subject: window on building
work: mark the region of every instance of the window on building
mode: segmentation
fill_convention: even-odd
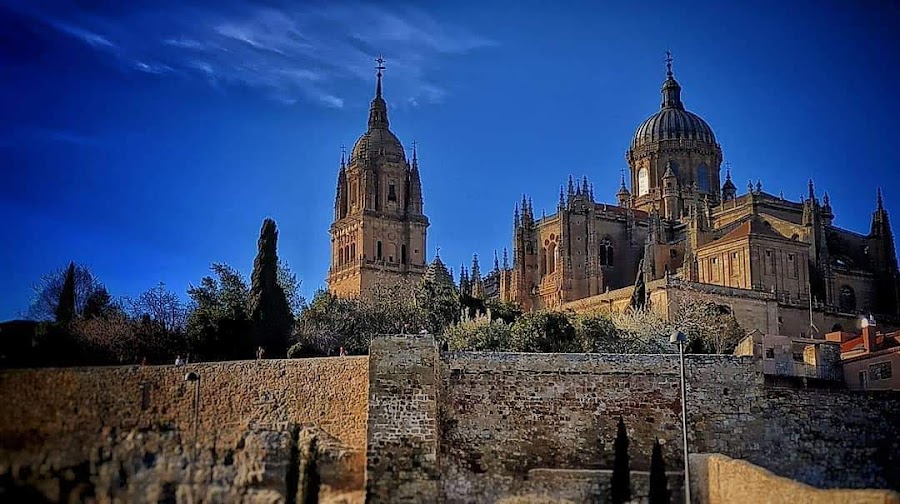
[[[382,245],[382,241],[377,241],[376,246],[376,259],[381,260],[383,255]]]
[[[638,173],[638,196],[642,196],[649,193],[649,173],[647,168],[641,168]]]
[[[388,199],[390,201],[397,201],[397,198],[395,190],[395,184],[392,180],[389,184]]]
[[[867,375],[866,371],[860,371],[858,374],[858,378],[859,388],[863,390],[867,389]]]
[[[775,275],[775,253],[771,250],[766,250],[765,255],[764,264],[765,274],[770,275]]]
[[[350,253],[351,261],[356,261],[357,256],[356,255],[356,251],[355,242],[350,245]]]
[[[869,366],[869,376],[871,380],[883,380],[892,378],[892,364],[889,360],[888,362],[884,362],[873,364]]]
[[[803,353],[801,352],[793,352],[792,356],[794,361],[799,362],[803,362],[804,360]]]
[[[853,288],[847,285],[845,285],[840,288],[839,299],[839,307],[842,312],[854,312],[856,309],[856,301],[855,292]]]
[[[701,163],[698,167],[697,172],[697,185],[699,190],[705,192],[710,192],[711,184],[711,176],[709,167],[705,163]]]
[[[401,263],[406,265],[407,261],[407,249],[405,244],[401,246]]]
[[[548,269],[549,273],[554,273],[556,269],[557,255],[557,247],[555,242],[550,242],[547,252],[547,257]]]
[[[614,266],[613,247],[611,242],[611,238],[607,236],[600,242],[599,249],[599,254],[600,264],[603,266]]]
[[[765,358],[770,359],[774,359],[774,348],[769,347],[771,348],[765,348]]]

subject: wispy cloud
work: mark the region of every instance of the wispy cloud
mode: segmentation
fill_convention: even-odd
[[[433,78],[433,73],[447,58],[494,45],[494,41],[442,20],[416,7],[395,7],[350,3],[305,4],[275,7],[271,1],[262,5],[244,0],[219,8],[186,5],[162,12],[158,10],[130,12],[127,16],[109,14],[104,17],[93,11],[90,17],[74,14],[65,18],[43,19],[58,30],[80,40],[92,48],[114,55],[125,69],[156,75],[180,73],[197,77],[215,87],[238,86],[255,89],[277,101],[288,104],[304,101],[340,109],[348,99],[341,94],[347,83],[373,79],[373,57],[382,53],[388,57],[390,90],[395,103],[414,106],[441,101],[449,92]]]
[[[116,45],[111,42],[106,37],[75,25],[60,21],[52,20],[48,22],[62,32],[74,37],[95,48],[111,49],[115,49]]]

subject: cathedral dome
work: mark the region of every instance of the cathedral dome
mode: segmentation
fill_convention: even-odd
[[[373,156],[384,155],[389,155],[398,156],[402,159],[405,159],[404,150],[400,141],[388,128],[372,128],[358,138],[352,149],[351,159],[364,159],[369,155]]]
[[[683,139],[700,141],[711,144],[717,144],[712,129],[706,121],[685,109],[680,97],[681,87],[674,78],[670,67],[663,85],[661,110],[649,117],[637,128],[631,145],[632,149],[654,142]]]
[[[664,108],[644,121],[637,129],[632,142],[632,149],[648,143],[676,139],[696,140],[712,144],[716,143],[714,134],[710,126],[700,117],[686,110],[674,108]]]

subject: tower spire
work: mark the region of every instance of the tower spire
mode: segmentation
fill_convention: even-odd
[[[383,56],[379,56],[375,59],[377,72],[376,75],[377,80],[376,87],[376,94],[371,103],[368,124],[370,130],[377,128],[389,129],[389,123],[387,113],[387,107],[382,95],[382,79],[385,60]]]
[[[680,86],[674,78],[672,67],[673,60],[671,51],[667,49],[666,54],[666,60],[667,76],[662,89],[662,100],[661,108],[669,108],[684,109],[683,103],[681,102],[680,95],[681,90]]]
[[[878,187],[877,190],[877,210],[879,211],[883,211],[884,209],[883,204],[883,200],[882,191],[880,187]]]
[[[341,168],[343,169],[345,166],[345,164],[346,146],[342,144],[340,148],[341,150]]]
[[[377,74],[376,97],[381,99],[382,95],[382,78],[383,74],[382,72],[386,67],[384,66],[385,60],[381,54],[375,60],[377,64],[376,66]]]

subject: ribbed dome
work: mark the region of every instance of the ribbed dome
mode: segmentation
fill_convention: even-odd
[[[698,116],[684,109],[680,96],[681,88],[670,72],[662,88],[663,100],[661,110],[648,118],[637,128],[632,143],[632,149],[652,142],[681,139],[701,141],[712,144],[716,143],[714,134],[708,123]]]
[[[351,156],[352,159],[365,159],[367,152],[372,156],[376,156],[382,154],[399,156],[401,159],[405,159],[404,150],[400,141],[388,128],[374,128],[361,135],[354,145]]]
[[[702,118],[685,110],[672,108],[661,110],[644,121],[638,128],[634,136],[632,144],[633,148],[647,143],[673,139],[686,139],[703,141],[712,144],[716,143],[715,137],[711,128]]]

